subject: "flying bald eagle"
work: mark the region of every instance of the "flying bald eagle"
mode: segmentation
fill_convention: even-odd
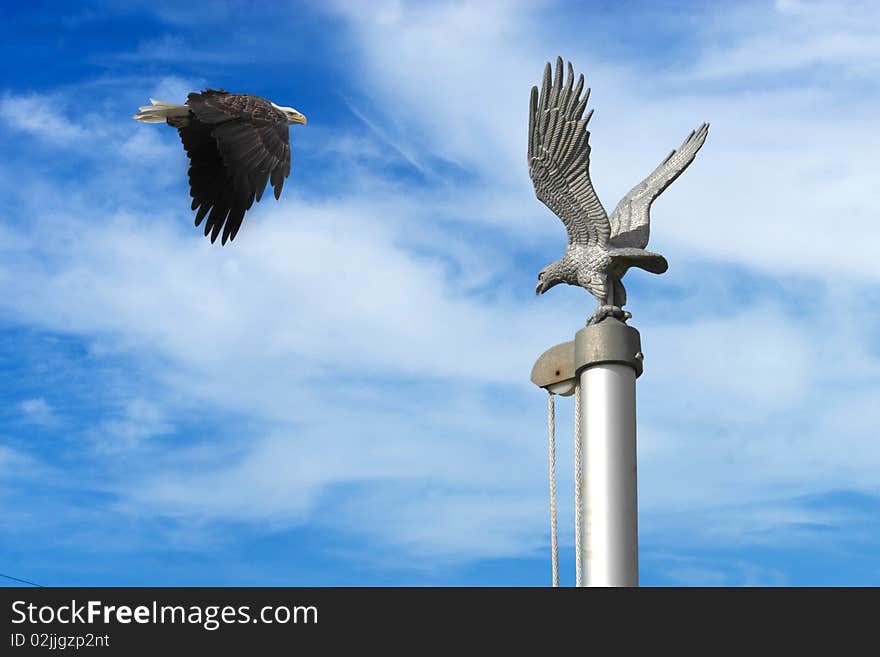
[[[559,283],[585,287],[598,301],[598,308],[587,323],[596,323],[610,315],[624,320],[630,315],[620,308],[626,303],[626,292],[621,280],[630,267],[637,267],[656,274],[663,274],[669,266],[662,255],[646,251],[649,235],[651,204],[692,162],[705,141],[709,125],[705,123],[691,133],[677,150],[673,150],[648,177],[634,187],[619,203],[609,218],[592,185],[589,173],[589,131],[585,130],[593,110],[584,117],[590,89],[581,97],[584,86],[584,75],[580,75],[575,85],[572,63],[567,65],[567,83],[563,85],[563,61],[558,57],[554,76],[549,62],[545,66],[542,88],[532,87],[530,101],[528,149],[529,171],[537,197],[563,221],[568,234],[568,245],[561,259],[543,268],[539,273],[536,294],[542,294]]]
[[[257,96],[207,89],[201,93],[190,93],[184,105],[150,99],[151,105],[141,107],[133,119],[146,123],[166,123],[177,129],[190,161],[189,176],[192,210],[197,210],[195,221],[197,227],[206,218],[204,233],[213,243],[222,231],[221,245],[234,239],[247,212],[255,200],[259,202],[267,183],[271,182],[276,200],[280,197],[284,180],[290,172],[289,124],[306,124],[306,117],[292,107],[283,107]]]

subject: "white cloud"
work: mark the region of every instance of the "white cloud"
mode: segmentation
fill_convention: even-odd
[[[120,143],[120,153],[125,157],[138,162],[153,163],[164,160],[173,160],[179,149],[172,147],[164,141],[160,139],[156,131],[139,130]]]
[[[119,216],[102,223],[60,218],[37,229],[25,249],[39,248],[52,256],[50,271],[26,259],[14,258],[0,265],[0,278],[20,278],[22,283],[6,302],[26,321],[36,321],[56,329],[121,333],[184,364],[224,368],[229,361],[246,363],[279,358],[298,358],[351,369],[467,378],[483,381],[510,381],[527,368],[529,357],[522,345],[540,349],[542,318],[517,308],[513,300],[503,295],[495,308],[460,294],[438,261],[420,258],[395,245],[397,235],[367,203],[311,206],[288,198],[283,209],[264,208],[245,224],[248,232],[233,248],[217,249],[188,230],[184,239],[170,227],[171,217]],[[67,250],[68,235],[86,236],[76,253]]]
[[[64,103],[57,97],[45,95],[14,96],[7,94],[0,100],[0,119],[14,129],[28,133],[44,141],[62,144],[83,140],[88,133],[83,127],[65,116],[68,110]]]
[[[43,397],[24,400],[19,403],[19,407],[26,420],[34,424],[45,426],[51,426],[58,422],[53,408]]]
[[[731,317],[707,319],[688,318],[681,322],[661,324],[643,329],[650,343],[646,365],[651,376],[656,377],[660,386],[674,386],[682,398],[700,398],[712,401],[715,415],[720,419],[731,420],[741,416],[746,407],[750,416],[756,419],[792,406],[806,395],[816,380],[812,367],[812,347],[809,332],[796,326],[797,318],[779,314],[772,306],[755,304],[747,306]]]
[[[877,74],[880,51],[874,28],[880,18],[880,10],[875,2],[852,0],[846,2],[787,0],[778,0],[774,6],[752,4],[730,7],[712,17],[703,35],[704,50],[695,68],[696,75],[707,78],[722,78],[747,75],[810,74],[863,78]]]
[[[102,422],[92,430],[94,440],[99,448],[108,452],[117,452],[131,450],[138,447],[145,441],[151,438],[171,433],[175,427],[167,420],[162,409],[152,402],[142,399],[132,399],[125,403],[121,413],[117,416]]]
[[[789,582],[783,572],[746,561],[734,559],[723,559],[707,557],[685,557],[672,553],[649,554],[648,559],[662,575],[661,585],[686,586],[745,586],[749,587],[784,586]]]
[[[201,79],[191,79],[168,75],[159,79],[150,95],[153,98],[170,102],[185,103],[188,93],[203,87],[205,82]]]

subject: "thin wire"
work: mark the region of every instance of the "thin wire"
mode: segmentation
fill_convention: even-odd
[[[23,579],[15,577],[0,573],[0,577],[1,577],[20,582],[37,587],[43,588],[43,586],[39,584]]]
[[[582,537],[583,528],[582,491],[583,486],[582,477],[582,451],[580,426],[581,422],[581,386],[579,382],[575,385],[574,434],[574,457],[575,465],[574,472],[575,488],[574,492],[575,516],[575,549],[576,571],[576,587],[583,587],[583,570]]]
[[[555,405],[553,393],[548,391],[548,424],[549,446],[549,475],[550,497],[551,537],[552,587],[559,587],[558,562],[557,519],[555,468],[556,449],[555,444]]]

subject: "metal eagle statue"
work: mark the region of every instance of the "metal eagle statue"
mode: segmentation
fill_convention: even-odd
[[[189,174],[191,210],[197,210],[195,221],[197,228],[206,217],[204,233],[214,243],[222,230],[221,245],[234,239],[239,230],[245,215],[255,200],[259,202],[268,181],[272,184],[276,201],[280,196],[284,181],[290,172],[289,124],[306,124],[306,117],[291,107],[283,107],[257,96],[207,89],[201,93],[190,93],[184,105],[150,99],[152,105],[140,107],[133,119],[146,123],[165,123],[177,129],[190,161]]]
[[[587,322],[594,325],[609,315],[624,321],[631,315],[621,309],[626,302],[626,292],[621,280],[630,267],[637,267],[656,274],[663,274],[669,268],[664,256],[644,250],[649,241],[650,205],[690,164],[706,139],[709,125],[705,123],[691,133],[679,148],[671,152],[650,175],[632,189],[619,203],[609,218],[597,196],[589,176],[589,131],[585,130],[593,110],[583,117],[590,91],[581,98],[585,77],[580,75],[575,85],[572,63],[567,64],[567,82],[563,85],[563,60],[557,57],[555,76],[547,62],[540,95],[537,86],[531,89],[529,120],[528,156],[529,171],[537,197],[563,221],[568,234],[568,245],[561,259],[543,268],[539,273],[536,294],[542,294],[560,282],[585,288],[598,300],[598,308]]]

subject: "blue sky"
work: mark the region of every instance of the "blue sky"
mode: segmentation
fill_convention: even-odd
[[[0,572],[50,585],[546,585],[550,577],[544,395],[527,381],[531,365],[544,348],[571,338],[594,306],[583,290],[560,286],[539,299],[533,293],[536,273],[563,251],[563,226],[534,198],[524,162],[528,94],[549,58],[570,58],[592,88],[592,178],[607,210],[703,120],[713,125],[695,164],[653,205],[652,247],[671,262],[667,275],[628,274],[629,307],[642,336],[647,365],[639,382],[640,574],[643,585],[880,585],[880,409],[880,259],[872,256],[880,237],[878,9],[869,2],[639,3],[270,3],[150,2],[19,3],[0,27],[0,354]],[[306,113],[310,123],[292,130],[293,172],[279,203],[268,197],[253,209],[232,246],[211,246],[191,225],[184,153],[171,128],[136,124],[130,117],[150,96],[176,102],[205,85],[258,94]],[[562,583],[573,584],[570,399],[558,403]]]

